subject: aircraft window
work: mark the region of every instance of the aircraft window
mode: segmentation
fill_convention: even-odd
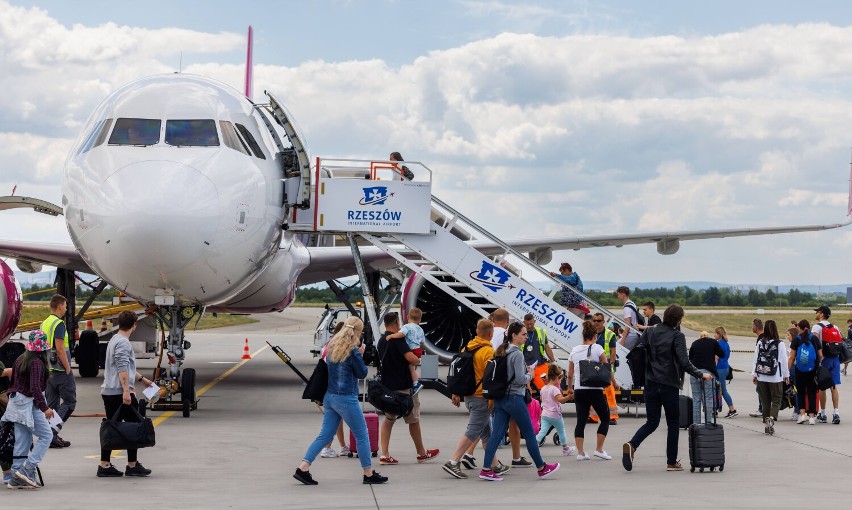
[[[84,153],[100,145],[104,142],[114,119],[107,119],[101,120],[98,124],[92,131],[78,153]]]
[[[255,156],[261,159],[266,159],[266,158],[260,147],[248,129],[244,126],[240,124],[236,124],[236,127],[240,134],[245,139],[252,151]]]
[[[157,144],[159,140],[161,120],[155,119],[119,118],[116,122],[108,143],[111,145],[126,145],[145,146]]]
[[[177,146],[219,146],[219,141],[214,120],[169,120],[166,123],[165,140],[166,144]]]
[[[238,136],[232,123],[227,121],[220,121],[220,126],[222,133],[223,140],[226,146],[245,154],[251,156],[251,153],[240,137]]]

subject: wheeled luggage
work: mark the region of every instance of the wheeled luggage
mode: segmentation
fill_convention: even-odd
[[[693,401],[691,397],[684,395],[679,395],[679,428],[687,429],[693,422],[693,415],[692,413]]]
[[[379,444],[379,418],[378,414],[370,412],[365,412],[364,416],[366,423],[370,447],[370,455],[375,458],[377,455]],[[350,457],[359,455],[354,435],[350,427],[349,442]]]
[[[725,461],[724,430],[722,425],[716,423],[716,413],[707,409],[705,404],[705,413],[713,412],[713,424],[707,424],[701,423],[689,425],[688,430],[690,469],[693,473],[697,467],[702,472],[708,467],[712,472],[718,467],[720,472],[724,470]],[[706,401],[702,395],[702,402]]]

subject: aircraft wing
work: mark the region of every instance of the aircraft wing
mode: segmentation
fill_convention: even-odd
[[[49,265],[85,273],[94,274],[93,270],[86,263],[72,244],[62,244],[46,243],[0,240],[0,257],[6,257]]]

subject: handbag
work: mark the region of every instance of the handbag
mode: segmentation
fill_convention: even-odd
[[[320,358],[314,370],[309,379],[303,392],[302,399],[310,400],[320,405],[322,404],[328,387],[328,367],[324,359]]]
[[[831,371],[826,367],[824,365],[820,365],[817,370],[815,376],[818,389],[822,391],[829,389],[835,385]]]
[[[734,370],[730,363],[729,364],[729,369],[725,379],[726,379],[726,382],[730,382],[734,379],[734,375],[733,374]]]
[[[589,347],[587,354],[587,359],[579,361],[580,377],[580,386],[598,388],[607,388],[611,383],[611,365],[608,363],[603,363],[591,360],[591,355],[592,343]]]
[[[414,404],[412,396],[407,393],[402,393],[388,388],[382,383],[381,376],[376,376],[367,380],[367,401],[377,409],[388,415],[399,417],[407,416],[412,412]]]
[[[152,420],[141,415],[135,406],[128,406],[139,420],[138,422],[118,421],[122,408],[120,407],[110,419],[104,418],[101,423],[100,430],[100,442],[102,450],[124,450],[151,447],[155,445],[155,431]]]

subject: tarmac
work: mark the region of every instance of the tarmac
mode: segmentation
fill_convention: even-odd
[[[579,462],[573,457],[561,457],[561,448],[548,441],[542,452],[548,462],[560,461],[562,468],[549,479],[539,481],[533,468],[511,470],[498,484],[477,479],[477,471],[467,471],[471,479],[455,480],[441,469],[466,425],[467,415],[434,390],[421,392],[423,437],[427,448],[441,448],[439,457],[420,465],[404,424],[396,424],[391,442],[391,454],[401,462],[395,466],[375,466],[390,482],[377,486],[363,485],[357,458],[317,459],[311,470],[319,486],[303,486],[291,476],[319,428],[322,416],[315,405],[301,399],[303,381],[266,346],[266,341],[283,348],[307,377],[317,362],[310,353],[313,330],[322,310],[315,308],[291,308],[282,313],[257,316],[260,323],[187,333],[192,345],[186,366],[197,369],[198,409],[188,419],[175,412],[149,412],[156,425],[157,445],[139,452],[139,460],[154,473],[148,478],[101,479],[95,476],[99,453],[98,430],[103,411],[98,378],[78,379],[78,406],[61,435],[73,443],[70,448],[49,450],[41,467],[46,486],[36,491],[2,490],[0,505],[10,508],[88,509],[93,508],[178,508],[182,509],[257,508],[354,509],[379,508],[541,508],[559,505],[624,508],[763,508],[767,506],[798,508],[845,503],[852,494],[849,476],[852,469],[852,414],[843,415],[843,424],[798,425],[789,420],[790,410],[782,411],[774,436],[764,435],[761,420],[747,416],[758,404],[750,377],[738,371],[729,387],[740,416],[723,420],[726,437],[726,463],[724,472],[688,472],[687,431],[681,431],[679,456],[687,469],[681,473],[665,471],[665,423],[637,450],[632,473],[621,468],[621,446],[644,421],[644,408],[638,419],[624,409],[617,425],[611,427],[605,447],[614,459]],[[731,365],[742,370],[751,364],[751,354],[734,353]],[[576,420],[573,405],[563,405],[567,432],[571,435]],[[147,375],[153,371],[155,360],[139,360],[139,371]],[[734,348],[753,349],[751,338],[734,338]],[[249,339],[252,360],[240,362],[245,337]],[[126,453],[118,452],[113,464],[123,470]],[[497,452],[503,463],[511,460],[507,446]],[[594,440],[595,426],[586,427],[587,444]]]

